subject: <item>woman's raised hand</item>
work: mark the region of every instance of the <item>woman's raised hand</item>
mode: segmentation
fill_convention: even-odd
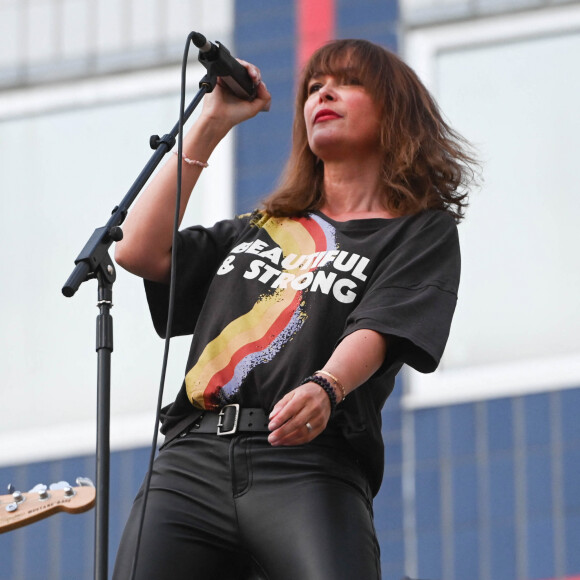
[[[226,132],[234,126],[260,113],[270,110],[271,96],[265,84],[262,80],[260,70],[254,65],[242,60],[237,60],[245,67],[256,88],[256,98],[252,101],[244,100],[235,96],[219,78],[213,91],[205,96],[202,116],[221,127]]]

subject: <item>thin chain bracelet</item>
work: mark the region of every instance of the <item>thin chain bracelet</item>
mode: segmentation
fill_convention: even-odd
[[[199,160],[195,160],[188,158],[183,154],[182,153],[182,158],[184,162],[192,166],[198,166],[202,168],[205,168],[209,167],[209,163],[200,161]],[[178,156],[178,152],[177,151],[173,151],[174,155]]]

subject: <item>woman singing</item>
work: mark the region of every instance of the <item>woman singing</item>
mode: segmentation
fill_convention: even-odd
[[[251,102],[237,99],[219,84],[205,99],[202,113],[184,139],[184,159],[172,158],[152,181],[129,215],[115,253],[118,264],[143,278],[156,332],[165,334],[172,252],[176,252],[177,283],[173,335],[193,334],[184,382],[175,402],[164,410],[162,431],[166,440],[155,462],[137,568],[136,579],[204,580],[246,577],[237,571],[249,564],[255,577],[271,580],[368,580],[381,578],[379,550],[373,526],[372,503],[384,475],[380,412],[404,363],[422,372],[433,372],[442,356],[455,306],[461,266],[456,225],[462,217],[472,161],[463,139],[445,123],[432,98],[410,68],[386,49],[363,40],[339,40],[320,48],[305,66],[298,88],[291,155],[279,186],[255,212],[222,221],[210,228],[192,227],[180,231],[177,246],[171,247],[177,162],[183,163],[182,215],[199,176],[218,143],[237,124],[269,109],[270,95],[256,67],[244,63],[257,86],[257,98]],[[142,498],[140,491],[120,545],[114,579],[129,579]]]

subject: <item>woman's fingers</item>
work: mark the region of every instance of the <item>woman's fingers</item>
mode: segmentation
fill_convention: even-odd
[[[213,91],[205,96],[204,101],[203,114],[226,128],[230,128],[260,113],[269,111],[271,103],[271,96],[265,84],[261,80],[260,70],[255,66],[242,60],[238,61],[245,67],[256,88],[256,97],[251,101],[239,98],[231,91],[221,78],[217,79],[217,84]]]
[[[246,68],[250,77],[254,82],[255,86],[261,82],[261,75],[260,71],[258,67],[246,61],[241,59],[237,59],[240,64]]]
[[[316,383],[308,383],[295,389],[278,402],[271,413],[269,427],[271,431],[269,442],[273,445],[296,445],[303,444],[312,440],[316,437],[326,428],[330,415],[330,403],[325,392]]]

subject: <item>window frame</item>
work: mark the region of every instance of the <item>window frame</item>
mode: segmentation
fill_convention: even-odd
[[[476,365],[464,368],[445,368],[444,361],[440,368],[430,375],[424,375],[411,369],[405,369],[405,391],[402,398],[402,406],[408,410],[562,389],[577,388],[580,384],[580,352],[569,355],[527,359],[498,364]],[[417,73],[425,85],[433,94],[437,95],[437,57],[444,51],[538,38],[543,36],[580,31],[580,5],[567,5],[463,21],[408,28],[404,33],[402,48],[403,58]]]

